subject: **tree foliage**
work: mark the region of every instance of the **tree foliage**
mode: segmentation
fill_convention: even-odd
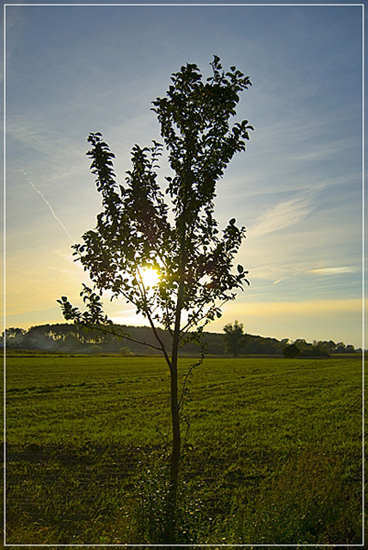
[[[230,128],[229,119],[234,115],[240,92],[251,84],[234,66],[226,74],[222,69],[219,58],[215,57],[211,65],[213,74],[204,83],[196,65],[188,64],[174,75],[166,97],[153,101],[173,176],[166,176],[168,204],[158,182],[158,162],[163,146],[154,141],[151,147],[134,146],[131,154],[132,168],[127,173],[125,185],[118,184],[113,165],[114,156],[100,133],[91,134],[88,139],[91,147],[87,154],[92,158],[91,170],[96,176],[97,190],[101,193],[104,210],[98,215],[96,228],[85,233],[82,244],[74,245],[74,253],[88,272],[94,284],[93,290],[85,286],[81,294],[88,310],[83,314],[69,304],[64,296],[61,301],[65,318],[83,322],[107,324],[108,320],[103,314],[100,296],[104,291],[110,291],[112,299],[121,298],[135,305],[137,313],[142,313],[152,326],[157,323],[174,333],[179,310],[187,315],[180,329],[180,341],[190,329],[203,327],[221,313],[219,305],[235,298],[235,291],[243,287],[246,273],[241,265],[232,272],[234,257],[238,251],[245,233],[244,227],[237,227],[235,218],[231,219],[221,236],[214,215],[215,184],[222,176],[227,165],[235,153],[243,150],[251,128],[247,121],[236,123]],[[160,282],[153,288],[146,290],[142,275],[142,267],[151,267],[158,270]],[[174,218],[174,222],[170,222],[170,211]]]

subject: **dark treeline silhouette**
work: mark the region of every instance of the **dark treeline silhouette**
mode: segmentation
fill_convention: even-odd
[[[78,354],[158,355],[155,350],[125,338],[118,338],[110,334],[104,334],[96,330],[78,328],[74,325],[64,323],[33,326],[27,330],[19,328],[7,328],[6,333],[6,345],[9,349],[41,351]],[[346,345],[342,342],[324,341],[309,343],[302,339],[298,339],[291,343],[288,339],[278,340],[274,338],[255,335],[245,334],[241,350],[241,355],[259,355],[290,356],[285,350],[291,347],[300,350],[292,356],[305,357],[326,357],[334,354],[353,353],[357,352],[352,345]],[[226,334],[206,332],[204,336],[207,354],[220,356],[230,354],[226,343]],[[140,327],[119,325],[120,330],[135,339],[149,343],[154,343],[152,333],[149,327]],[[196,343],[190,342],[181,349],[181,356],[199,355],[200,349]],[[170,337],[168,332],[159,329],[161,339],[169,345]],[[4,346],[4,332],[0,338],[1,345]]]

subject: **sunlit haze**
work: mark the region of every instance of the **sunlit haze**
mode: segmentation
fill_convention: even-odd
[[[143,283],[146,289],[151,288],[157,285],[159,281],[159,274],[157,270],[153,268],[149,268],[145,267],[146,268],[142,268],[141,272]]]
[[[89,169],[87,134],[100,131],[116,156],[115,169],[119,182],[124,183],[133,145],[149,146],[153,139],[160,141],[159,126],[150,102],[165,95],[172,74],[186,63],[196,63],[206,78],[214,55],[218,55],[225,69],[233,65],[250,77],[253,86],[242,94],[236,120],[246,119],[255,128],[245,152],[235,156],[217,187],[216,218],[223,229],[232,217],[247,228],[247,236],[236,261],[249,271],[250,286],[224,307],[223,317],[207,327],[211,331],[221,332],[225,324],[239,319],[247,333],[283,339],[330,340],[362,347],[362,6],[350,4],[338,5],[202,5],[93,5],[64,5],[58,1],[44,6],[21,2],[6,6],[6,326],[27,328],[32,325],[65,322],[56,300],[64,294],[76,306],[81,306],[81,283],[90,281],[72,254],[71,244],[81,242],[81,236],[95,225],[101,202]],[[135,308],[123,301],[111,303],[106,299],[106,310],[117,323],[145,325],[144,319],[135,315]],[[146,286],[157,283],[157,272],[147,269],[144,276]],[[165,163],[158,179],[165,184]]]

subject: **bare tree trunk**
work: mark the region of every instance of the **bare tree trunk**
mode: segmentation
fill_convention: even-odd
[[[164,542],[174,542],[176,517],[177,498],[179,471],[179,466],[181,454],[181,440],[180,425],[179,406],[177,396],[177,363],[172,365],[171,380],[171,404],[172,426],[172,435],[173,435],[171,456],[170,463],[170,475],[167,508],[167,515],[166,519],[167,525],[167,540]]]
[[[175,323],[173,338],[171,364],[170,370],[171,386],[171,406],[172,428],[172,449],[170,465],[170,477],[167,508],[165,542],[174,542],[176,516],[179,467],[181,455],[180,409],[178,398],[178,355],[180,340],[180,331],[181,315],[184,291],[184,282],[182,278],[179,287]]]

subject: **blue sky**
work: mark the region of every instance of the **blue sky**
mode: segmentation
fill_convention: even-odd
[[[7,326],[22,326],[63,321],[56,299],[65,294],[78,305],[81,281],[87,281],[81,268],[72,261],[70,245],[94,225],[100,204],[86,154],[88,133],[100,130],[116,155],[116,171],[121,182],[130,166],[130,151],[135,142],[143,146],[160,137],[155,115],[150,109],[152,100],[165,94],[172,73],[188,62],[197,64],[206,76],[214,53],[220,57],[225,68],[233,64],[252,79],[253,86],[242,95],[237,118],[246,119],[255,127],[246,152],[235,157],[218,187],[217,218],[223,227],[232,216],[247,227],[247,238],[238,259],[249,271],[251,285],[224,309],[224,317],[210,327],[220,332],[225,323],[238,319],[249,333],[280,338],[332,339],[361,347],[362,207],[362,97],[362,10],[360,6],[270,6],[264,5],[210,6],[111,6],[103,5],[64,6],[58,1],[52,6],[31,6],[21,1],[6,8],[7,174]],[[109,307],[112,317],[120,322],[142,324],[129,306],[117,303]]]

